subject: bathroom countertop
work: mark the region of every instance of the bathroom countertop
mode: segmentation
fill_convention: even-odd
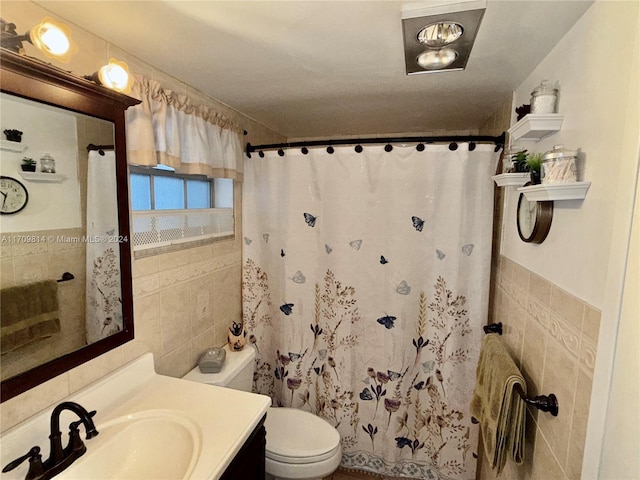
[[[88,410],[98,410],[93,420],[99,432],[102,424],[138,412],[167,410],[178,411],[199,426],[200,455],[188,478],[201,479],[219,479],[267,411],[272,402],[269,397],[155,374],[152,354],[146,354],[63,400],[77,402]],[[0,461],[3,465],[24,454],[34,445],[41,446],[43,460],[49,457],[49,420],[53,406],[5,432],[0,439]],[[28,468],[27,461],[19,467],[3,475],[3,479],[24,479]],[[106,437],[99,435],[93,439],[86,441],[87,453],[75,462],[80,462],[91,454],[92,447],[97,448]],[[64,425],[78,419],[72,413],[64,411],[59,424]],[[64,471],[59,476],[64,479]]]

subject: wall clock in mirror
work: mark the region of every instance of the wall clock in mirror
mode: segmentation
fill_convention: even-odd
[[[21,182],[14,178],[6,176],[0,176],[0,214],[14,214],[24,209],[28,202],[28,192],[25,186]]]
[[[531,243],[542,243],[546,238],[549,232],[552,221],[553,213],[553,201],[528,201],[524,193],[520,193],[517,208],[516,218],[518,233],[520,237],[524,242]],[[525,186],[531,185],[528,182]]]

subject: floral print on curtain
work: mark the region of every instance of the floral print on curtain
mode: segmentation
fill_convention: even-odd
[[[435,479],[474,479],[478,429],[471,421],[468,406],[473,388],[482,324],[486,321],[493,189],[490,178],[495,159],[492,149],[480,147],[476,152],[451,152],[433,144],[424,155],[407,148],[391,154],[372,148],[359,155],[340,147],[333,156],[315,149],[305,156],[288,152],[284,159],[268,153],[264,159],[246,160],[243,221],[244,225],[243,317],[250,345],[257,350],[254,390],[272,396],[275,405],[305,409],[325,419],[340,431],[343,449],[342,466],[392,476]]]

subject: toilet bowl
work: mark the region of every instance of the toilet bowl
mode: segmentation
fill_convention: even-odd
[[[291,408],[270,408],[265,423],[265,428],[267,432],[266,463],[266,471],[277,479],[319,479],[329,475],[335,471],[340,464],[342,453],[339,433],[328,422],[308,412]]]
[[[265,467],[268,477],[277,480],[310,480],[321,479],[333,473],[340,464],[342,453],[339,432],[325,420],[306,411],[290,408],[278,408],[272,407],[268,409],[265,422],[266,438],[266,450]],[[197,366],[182,378],[188,380],[246,391],[251,391],[255,353],[254,348],[246,347],[239,352],[233,352],[226,345],[226,360],[220,373],[208,374],[202,373]]]

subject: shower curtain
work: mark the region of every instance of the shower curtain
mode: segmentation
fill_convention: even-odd
[[[388,153],[380,146],[368,146],[359,154],[351,147],[337,147],[332,155],[321,149],[309,149],[308,155],[289,149],[283,157],[272,151],[246,160],[243,194],[243,318],[249,346],[257,350],[254,391],[272,396],[274,405],[305,409],[327,420],[340,431],[343,449],[342,466],[390,476],[430,479],[475,479],[477,428],[470,420],[469,410],[482,331],[487,316],[493,199],[492,173],[498,160],[493,146],[479,145],[471,151],[466,143],[453,152],[445,145],[428,144],[422,152],[411,146],[396,146]]]
[[[90,344],[123,329],[121,299],[120,264],[120,256],[118,238],[118,225],[116,174],[116,160],[114,151],[104,151],[104,157],[96,151],[90,151],[88,159],[87,188],[86,257],[86,330],[87,342]]]

